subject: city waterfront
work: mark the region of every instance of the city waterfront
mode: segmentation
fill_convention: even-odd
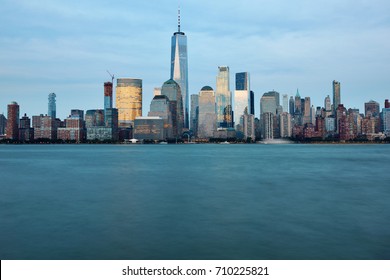
[[[0,259],[386,259],[390,259],[390,184],[390,145],[303,145],[297,144],[275,145],[226,145],[210,144],[184,145],[0,145]]]

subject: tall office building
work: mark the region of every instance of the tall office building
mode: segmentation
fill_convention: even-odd
[[[264,93],[260,100],[260,115],[262,115],[265,113],[271,113],[274,115],[276,115],[277,111],[277,107],[279,106],[277,100],[279,97],[279,93],[278,93],[274,91],[269,91],[271,92]]]
[[[283,112],[288,112],[289,108],[289,101],[287,93],[286,95],[285,93],[282,97],[283,102],[282,104],[283,108]]]
[[[95,109],[93,110],[88,110],[86,111],[85,120],[85,125],[87,128],[92,127],[99,126],[103,127],[105,126],[104,117],[104,111],[100,109]]]
[[[206,86],[201,89],[199,96],[199,110],[198,133],[198,138],[210,138],[214,136],[214,133],[217,129],[217,121],[216,110],[215,95],[214,91],[210,86]]]
[[[19,105],[15,102],[13,102],[7,106],[7,115],[8,113],[7,118],[6,135],[7,139],[18,140],[19,138]]]
[[[390,136],[390,108],[383,108],[382,110],[382,114],[381,118],[382,122],[382,130],[385,135],[386,133],[386,136]]]
[[[250,91],[250,114],[255,115],[255,103],[254,92],[252,91]]]
[[[117,79],[116,94],[116,107],[118,110],[118,119],[119,127],[124,127],[122,128],[133,126],[135,118],[142,115],[142,79],[123,78],[121,79]]]
[[[56,140],[57,138],[57,129],[59,125],[57,121],[53,118],[49,116],[45,116],[41,115],[39,116],[33,116],[34,138],[35,139],[43,139]]]
[[[328,94],[324,101],[325,117],[327,117],[331,115],[332,115],[332,109],[331,100],[329,95]]]
[[[198,121],[199,115],[199,95],[197,94],[192,94],[191,97],[191,106],[190,119],[191,123],[190,128],[195,136],[197,136]]]
[[[188,66],[187,43],[187,38],[184,32],[181,31],[180,12],[179,8],[178,15],[178,31],[174,33],[171,39],[171,74],[170,78],[178,83],[180,87],[183,100],[184,124],[184,128],[189,128],[189,107],[188,72]]]
[[[261,130],[262,138],[265,139],[273,139],[274,137],[274,117],[273,113],[269,112],[264,112],[266,113],[261,114]]]
[[[5,133],[7,120],[5,116],[2,114],[0,114],[0,135],[4,135]]]
[[[159,117],[163,119],[163,124],[164,122],[163,128],[164,132],[164,139],[168,139],[173,138],[173,123],[172,118],[171,105],[168,97],[160,94],[161,95],[156,95],[151,102],[150,109],[149,114],[148,112],[148,117]]]
[[[294,97],[292,96],[290,96],[289,103],[289,111],[290,115],[292,115],[293,117],[295,110],[295,104]]]
[[[241,117],[245,112],[250,115],[251,105],[250,90],[250,86],[249,73],[245,72],[241,72],[243,73],[236,73],[236,85],[234,93],[234,122],[237,126],[240,122]]]
[[[105,82],[104,85],[104,114],[106,119],[107,117],[107,109],[109,109],[113,108],[113,84],[110,82]]]
[[[298,114],[302,114],[301,105],[301,100],[298,88],[296,93],[295,100],[295,110],[294,110],[295,112],[293,113]]]
[[[52,117],[54,120],[56,117],[56,94],[54,93],[50,93],[48,96],[48,116]]]
[[[23,142],[26,141],[32,141],[34,138],[34,130],[35,129],[31,128],[31,120],[25,113],[24,116],[20,119],[19,124],[19,140]]]
[[[311,102],[310,97],[305,97],[304,106],[304,111],[303,124],[312,123],[312,117],[311,119],[312,114],[311,109]]]
[[[390,103],[388,99],[386,99],[385,102],[384,108],[388,109],[389,107],[390,109]]]
[[[178,83],[171,79],[163,83],[161,90],[161,95],[165,96],[169,99],[171,108],[173,127],[173,137],[177,137],[180,138],[182,134],[184,125],[184,119],[183,100],[181,92],[181,88]]]
[[[380,106],[378,102],[371,100],[370,101],[365,103],[365,116],[379,117],[380,111]]]
[[[284,112],[279,116],[280,120],[280,137],[284,138],[293,136],[292,135],[291,116],[289,113],[285,112]]]
[[[215,94],[217,115],[217,126],[220,127],[225,127],[225,128],[233,126],[232,111],[232,95],[230,90],[229,77],[229,67],[225,66],[220,66],[222,67],[218,67],[218,74],[216,80],[216,90]]]
[[[333,114],[336,115],[336,111],[341,103],[340,88],[340,82],[334,80],[333,83]]]
[[[83,120],[84,120],[84,111],[79,109],[72,109],[71,112],[71,117],[79,118]]]

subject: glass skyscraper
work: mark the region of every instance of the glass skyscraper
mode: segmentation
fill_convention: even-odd
[[[48,97],[48,116],[52,117],[54,120],[56,117],[56,94],[54,93],[50,93]]]
[[[171,79],[163,83],[161,90],[161,95],[165,96],[169,99],[170,103],[170,109],[172,114],[173,130],[173,137],[181,137],[183,130],[184,119],[183,108],[183,104],[182,100],[183,100],[181,93],[181,89],[178,83]]]
[[[129,127],[134,124],[135,117],[142,116],[142,80],[140,79],[122,78],[124,79],[117,79],[116,96],[116,106],[118,110],[118,117],[119,127]]]
[[[198,132],[198,138],[209,138],[214,136],[214,133],[217,129],[216,115],[215,111],[216,107],[215,100],[215,95],[213,90],[210,86],[206,86],[201,89],[199,96],[199,109]]]
[[[191,129],[194,135],[197,136],[198,121],[199,115],[199,95],[197,94],[192,94],[191,97],[191,112],[190,116],[191,124]]]
[[[250,88],[249,73],[245,72],[241,72],[243,73],[236,73],[236,85],[234,95],[234,121],[236,125],[240,123],[240,119],[242,115],[246,112],[247,114],[251,114],[251,107]]]
[[[229,67],[225,66],[220,66],[222,67],[218,67],[218,74],[216,80],[216,94],[215,92],[217,111],[217,127],[233,127],[232,110],[232,95],[230,90],[229,79]]]
[[[187,38],[184,32],[181,32],[180,27],[180,11],[179,9],[178,26],[178,31],[173,34],[171,41],[171,73],[170,78],[178,83],[180,87],[183,100],[184,122],[184,128],[189,128],[189,105],[188,82],[188,66],[187,43]]]

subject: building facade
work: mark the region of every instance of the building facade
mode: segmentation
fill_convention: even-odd
[[[85,139],[85,134],[84,123],[83,119],[78,116],[74,116],[70,115],[66,120],[66,127],[62,127],[57,129],[57,139],[59,139],[65,141],[74,141],[78,143],[83,142]]]
[[[0,135],[5,135],[6,129],[6,125],[7,121],[6,117],[2,114],[0,114]]]
[[[216,104],[217,124],[218,127],[227,128],[233,127],[233,123],[232,100],[232,95],[230,89],[229,67],[225,66],[218,67],[218,72],[216,80],[216,85],[215,100]]]
[[[54,93],[50,93],[48,96],[48,116],[52,117],[54,120],[56,117],[56,94]]]
[[[181,138],[183,132],[184,124],[185,120],[184,119],[183,98],[181,92],[181,88],[179,84],[174,80],[170,79],[163,84],[161,90],[161,95],[165,96],[169,99],[170,103],[170,109],[172,116],[172,129],[174,138]]]
[[[6,134],[6,138],[8,139],[15,140],[19,140],[19,114],[20,114],[19,110],[20,110],[19,106],[17,102],[13,102],[7,106],[7,119]]]
[[[117,79],[116,94],[116,107],[118,110],[118,120],[119,126],[124,128],[131,127],[134,123],[135,118],[142,115],[142,79],[123,78],[121,79]]]
[[[152,140],[157,141],[164,140],[166,139],[164,129],[164,120],[160,117],[137,117],[135,121],[134,128],[134,138],[138,139],[147,140]]]
[[[246,114],[251,114],[251,103],[250,84],[249,73],[245,72],[241,72],[243,73],[236,73],[236,78],[235,85],[236,85],[234,93],[234,121],[235,125],[239,124],[240,122],[241,117],[246,111]]]
[[[208,86],[204,86],[199,93],[199,111],[198,134],[198,138],[206,139],[207,138],[212,138],[214,135],[214,133],[217,129],[217,118],[216,111],[215,94],[213,89]]]
[[[24,116],[20,119],[19,126],[19,139],[21,142],[32,141],[34,140],[34,130],[31,126],[31,120],[25,113]]]
[[[148,117],[159,117],[163,119],[164,123],[164,139],[170,139],[174,138],[173,135],[173,124],[171,108],[170,102],[168,97],[164,95],[156,95],[151,102],[150,109],[149,114],[148,112]]]
[[[191,97],[191,102],[190,121],[191,121],[190,128],[192,131],[194,136],[197,137],[198,122],[199,116],[199,95],[197,94],[192,94]]]
[[[333,109],[334,107],[333,115],[336,115],[336,111],[338,107],[341,103],[341,95],[340,82],[334,80],[333,83]]]

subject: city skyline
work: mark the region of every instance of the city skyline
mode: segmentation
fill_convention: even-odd
[[[364,103],[372,99],[381,104],[388,98],[389,80],[386,75],[390,69],[388,48],[389,18],[385,11],[390,4],[384,1],[366,2],[334,1],[316,4],[300,0],[295,5],[274,0],[272,4],[259,1],[244,1],[238,8],[233,1],[216,1],[210,4],[203,1],[181,1],[181,29],[188,35],[189,95],[198,93],[203,86],[208,85],[215,88],[215,75],[218,65],[228,65],[231,73],[247,72],[251,73],[251,88],[255,93],[255,114],[259,117],[259,100],[263,93],[273,90],[292,96],[298,87],[302,96],[310,96],[312,105],[321,106],[326,95],[332,96],[332,88],[329,84],[330,79],[342,82],[342,102],[347,107],[363,109]],[[105,108],[101,98],[103,82],[112,81],[106,70],[114,74],[116,78],[129,77],[143,79],[143,110],[142,115],[146,115],[153,96],[153,90],[169,78],[170,37],[177,28],[177,1],[167,1],[156,9],[157,2],[123,4],[120,8],[97,1],[93,4],[58,1],[44,4],[26,1],[5,1],[3,6],[5,13],[0,22],[9,28],[2,31],[0,63],[0,113],[6,114],[7,104],[15,100],[21,107],[21,114],[37,115],[47,111],[47,96],[51,91],[57,94],[57,116],[64,120],[71,109]],[[204,15],[209,21],[199,21],[199,14]]]

